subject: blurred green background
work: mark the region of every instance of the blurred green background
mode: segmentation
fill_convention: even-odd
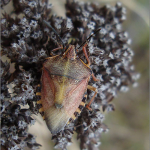
[[[149,150],[149,0],[120,0],[127,10],[127,20],[123,24],[124,30],[128,31],[130,38],[131,36],[132,42],[131,47],[135,54],[133,61],[135,68],[141,75],[140,79],[138,80],[139,86],[135,88],[130,87],[130,90],[126,93],[118,93],[118,97],[114,99],[112,103],[115,105],[115,111],[109,113],[105,115],[105,119],[104,123],[108,125],[109,129],[110,129],[108,133],[103,133],[101,139],[101,145],[99,149],[104,150]],[[30,127],[30,132],[37,136],[37,142],[43,145],[39,150],[53,150],[54,143],[51,140],[51,135],[40,115],[38,116],[33,116],[38,120],[35,125]],[[53,10],[57,15],[65,17],[65,8],[64,6],[65,0],[49,0],[53,5]],[[74,143],[67,148],[70,150],[79,150],[79,145],[75,135],[72,141]],[[113,0],[93,0],[102,4],[107,4],[114,5],[117,1]],[[8,13],[12,11],[10,3],[4,10]],[[89,0],[82,0],[85,1],[91,1]]]

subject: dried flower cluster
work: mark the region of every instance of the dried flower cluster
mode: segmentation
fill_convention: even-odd
[[[137,84],[136,80],[140,77],[134,70],[134,66],[132,63],[133,52],[130,47],[131,40],[128,36],[128,33],[122,29],[122,23],[126,18],[126,10],[119,2],[114,6],[104,5],[106,6],[100,6],[99,4],[78,2],[71,0],[67,0],[66,5],[66,18],[59,17],[51,14],[52,5],[48,4],[48,0],[43,1],[33,0],[14,0],[13,2],[16,15],[17,14],[23,14],[23,18],[16,17],[15,19],[5,13],[1,21],[2,55],[6,55],[11,61],[10,63],[6,62],[1,62],[1,115],[2,119],[1,136],[1,144],[4,149],[15,150],[23,149],[27,146],[32,149],[39,148],[40,144],[36,143],[34,136],[28,133],[28,124],[34,124],[35,120],[30,116],[33,114],[37,114],[40,106],[36,104],[37,98],[35,94],[37,86],[40,82],[42,64],[47,57],[50,57],[53,49],[58,47],[61,43],[58,37],[53,30],[46,26],[43,22],[43,20],[47,20],[60,36],[64,44],[67,44],[70,39],[72,39],[72,44],[78,46],[82,44],[92,32],[101,27],[101,30],[92,37],[88,43],[88,53],[91,63],[91,68],[96,77],[100,81],[94,82],[91,78],[89,84],[97,88],[98,92],[94,102],[91,104],[92,112],[83,107],[82,112],[76,120],[65,127],[65,129],[51,138],[55,141],[55,148],[65,149],[71,142],[73,131],[77,132],[77,138],[80,139],[80,145],[81,149],[97,150],[100,143],[99,139],[102,132],[108,131],[107,127],[103,124],[104,116],[99,109],[101,105],[104,111],[114,111],[114,106],[109,103],[116,95],[118,91],[127,92],[129,88],[128,85],[131,84],[135,87]],[[78,55],[85,63],[86,61],[81,47],[78,52]],[[15,64],[15,71],[11,74],[9,70],[11,62]],[[88,90],[87,93],[88,94],[87,101],[93,96],[94,92]],[[9,85],[14,85],[12,94],[8,89]],[[55,54],[60,54],[65,52],[61,50],[54,53]],[[24,105],[28,106],[28,109],[22,109],[23,104]]]
[[[14,88],[14,92],[15,96],[11,97],[11,95],[9,91],[7,86],[9,81],[12,77],[12,75],[9,71],[10,64],[6,61],[5,63],[1,62],[1,137],[0,139],[2,148],[10,150],[15,150],[22,149],[27,146],[32,149],[36,149],[41,145],[37,143],[36,142],[35,137],[32,135],[28,133],[28,125],[31,124],[31,125],[35,123],[35,121],[31,116],[32,109],[21,109],[21,105],[23,105],[27,104],[30,99],[30,101],[33,99],[34,93],[32,86],[30,86],[31,79],[30,75],[24,72],[19,72],[13,81],[14,85],[15,84]]]

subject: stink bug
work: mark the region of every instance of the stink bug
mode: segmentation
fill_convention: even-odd
[[[82,100],[87,89],[89,89],[95,91],[95,93],[91,100],[89,104],[86,105],[86,107],[90,109],[90,107],[89,107],[97,93],[97,89],[96,88],[89,85],[88,84],[91,75],[96,82],[96,78],[94,76],[90,67],[90,61],[87,55],[86,51],[87,43],[85,42],[80,46],[84,45],[83,48],[82,48],[88,63],[89,64],[85,64],[77,55],[75,51],[75,46],[73,45],[69,45],[67,49],[62,47],[54,49],[53,51],[60,49],[66,49],[62,56],[58,55],[47,58],[47,59],[43,64],[41,80],[41,93],[37,91],[36,95],[41,96],[41,99],[36,103],[41,104],[42,104],[42,108],[38,111],[43,112],[44,112],[44,117],[47,125],[49,129],[53,135],[61,131],[69,121],[70,117],[74,120],[77,117],[73,114],[77,112],[79,114],[81,111],[79,106],[85,106],[85,104]],[[46,21],[45,23],[49,26],[50,26]],[[52,28],[55,32],[56,34],[56,31]],[[93,35],[91,35],[88,39],[92,36]]]

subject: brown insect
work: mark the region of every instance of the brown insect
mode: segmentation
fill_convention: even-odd
[[[41,96],[41,99],[36,103],[41,104],[42,104],[42,108],[38,111],[40,112],[44,112],[44,118],[48,127],[52,134],[55,134],[61,131],[69,121],[71,119],[75,120],[76,117],[75,114],[80,114],[81,110],[82,109],[80,108],[85,106],[85,104],[82,100],[87,89],[89,89],[95,91],[95,93],[90,102],[86,106],[89,110],[90,109],[90,105],[94,99],[97,93],[97,89],[96,88],[89,85],[88,84],[89,80],[91,76],[93,77],[94,81],[98,81],[97,80],[93,74],[91,69],[90,66],[90,61],[89,59],[86,51],[87,43],[84,43],[83,50],[84,53],[87,60],[88,64],[85,64],[76,54],[74,45],[69,45],[69,46],[62,56],[58,55],[51,57],[47,58],[43,65],[41,80],[41,93],[37,91],[36,95]],[[54,51],[61,49],[64,47],[60,47],[53,50]]]

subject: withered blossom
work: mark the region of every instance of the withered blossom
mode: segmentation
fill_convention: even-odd
[[[134,66],[132,63],[132,58],[134,54],[131,48],[130,49],[131,40],[128,36],[128,32],[122,29],[122,24],[126,19],[126,10],[119,1],[115,6],[103,5],[96,3],[88,3],[71,0],[66,0],[66,19],[52,14],[52,4],[49,4],[47,0],[40,1],[36,0],[13,0],[14,9],[14,13],[17,14],[15,18],[5,13],[1,19],[1,24],[2,56],[5,55],[10,59],[10,62],[1,62],[1,123],[1,145],[3,149],[14,150],[21,150],[27,147],[31,149],[38,149],[41,145],[37,143],[35,137],[28,132],[28,126],[29,124],[33,125],[35,121],[31,115],[39,113],[39,108],[42,106],[35,104],[39,97],[35,95],[37,88],[37,86],[40,82],[42,65],[45,59],[50,56],[63,53],[63,50],[52,52],[53,49],[59,47],[61,43],[60,40],[54,31],[43,23],[44,19],[52,25],[66,46],[69,40],[70,42],[78,47],[94,32],[99,28],[102,29],[87,41],[88,45],[87,51],[91,62],[91,68],[94,74],[99,81],[95,82],[91,79],[88,83],[98,89],[97,95],[91,106],[92,110],[91,111],[85,108],[81,108],[82,110],[81,114],[77,114],[77,119],[68,125],[60,132],[52,137],[52,139],[55,143],[55,148],[65,150],[72,143],[71,140],[73,132],[77,132],[77,137],[80,141],[80,148],[82,149],[97,150],[100,144],[100,137],[102,132],[107,132],[108,130],[107,126],[103,123],[105,117],[102,111],[114,111],[114,106],[110,103],[120,90],[122,92],[128,92],[130,83],[135,87],[138,85],[136,81],[140,75],[134,71]],[[86,63],[86,60],[81,47],[76,54]],[[90,100],[94,93],[87,89],[87,103]],[[9,70],[10,68],[10,63],[15,63],[15,70],[12,74]],[[1,6],[4,7],[9,1],[1,1]],[[14,84],[12,92],[11,94],[9,88],[10,84]],[[21,107],[25,105],[29,107],[25,109]],[[19,18],[17,15],[19,14],[24,14]],[[98,109],[102,107],[101,111]]]

